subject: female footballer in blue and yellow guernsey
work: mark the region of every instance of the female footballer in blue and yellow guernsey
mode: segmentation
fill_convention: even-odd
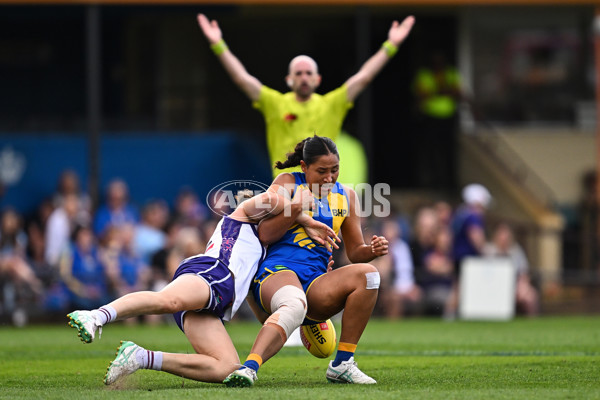
[[[281,266],[294,271],[303,284],[305,293],[313,281],[327,271],[326,267],[332,252],[330,243],[325,246],[315,244],[301,225],[295,224],[285,232],[281,239],[269,246],[268,256],[259,268],[255,282],[256,298],[260,299],[260,278],[281,270]],[[338,235],[342,224],[348,213],[349,201],[346,193],[342,185],[336,182],[328,193],[321,198],[315,196],[315,205],[312,210],[305,211],[314,219],[327,225]],[[295,181],[293,187],[293,197],[303,189],[310,189],[304,173],[292,172]]]
[[[255,305],[250,302],[258,318],[264,323],[244,364],[223,381],[229,386],[252,386],[257,378],[256,373],[261,365],[280,350],[291,333],[302,324],[325,321],[343,310],[341,334],[335,359],[330,362],[326,375],[328,381],[338,383],[373,384],[377,382],[359,370],[354,359],[355,350],[376,303],[380,279],[377,269],[367,262],[388,253],[388,241],[383,237],[374,235],[369,244],[365,243],[358,213],[358,199],[354,190],[345,187],[336,182],[339,174],[339,155],[333,141],[325,137],[313,136],[299,143],[285,161],[275,164],[280,169],[301,165],[303,173],[282,173],[274,181],[269,190],[291,199],[300,191],[308,188],[314,196],[311,213],[313,218],[330,226],[337,234],[342,233],[347,257],[353,264],[333,269],[327,264],[333,249],[338,247],[333,239],[320,245],[309,239],[303,228],[295,224],[294,219],[283,213],[259,224],[259,236],[262,242],[269,244],[266,257],[259,267],[252,289]]]

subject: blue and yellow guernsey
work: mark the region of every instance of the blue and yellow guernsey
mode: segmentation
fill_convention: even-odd
[[[295,271],[303,282],[302,274],[307,278],[315,273],[325,273],[332,249],[329,245],[324,246],[314,242],[306,233],[301,225],[295,224],[287,230],[283,237],[273,244],[269,245],[266,258],[263,263],[264,267],[275,266],[284,266]],[[326,198],[319,199],[315,197],[315,208],[309,213],[313,218],[329,226],[338,234],[342,224],[349,212],[349,201],[348,196],[341,184],[336,183]],[[296,186],[294,192],[294,197],[301,188],[308,188],[305,173],[293,172]]]

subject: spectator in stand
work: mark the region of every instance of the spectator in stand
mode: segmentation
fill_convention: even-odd
[[[45,259],[48,265],[53,268],[57,268],[61,253],[67,249],[70,244],[71,237],[74,230],[77,225],[77,217],[80,209],[79,202],[79,197],[72,193],[68,193],[60,197],[60,203],[49,216],[46,226],[45,233],[45,240],[46,244],[45,251]]]
[[[88,194],[81,190],[80,185],[79,176],[74,170],[66,169],[61,174],[58,181],[56,190],[53,196],[53,206],[56,208],[64,204],[64,198],[68,196],[75,196],[78,200],[78,208],[75,219],[78,225],[87,225],[91,223],[92,207],[90,196]]]
[[[199,200],[197,195],[192,188],[186,186],[181,188],[176,198],[175,203],[173,218],[180,225],[185,226],[200,227],[207,217],[208,212],[206,208]]]
[[[113,297],[117,298],[129,293],[149,289],[150,274],[150,270],[148,266],[134,251],[133,244],[134,226],[130,224],[125,224],[119,227],[110,227],[104,240],[102,259],[111,279],[114,292]]]
[[[125,224],[118,227],[112,226],[107,229],[102,241],[101,252],[101,260],[105,267],[110,282],[112,298],[118,298],[130,293],[148,290],[150,289],[151,271],[150,267],[134,252],[133,245],[134,226],[130,224]],[[127,319],[124,323],[131,324],[137,323],[138,319]],[[152,320],[155,317],[149,316],[148,320]]]
[[[197,228],[189,227],[184,227],[176,231],[172,248],[169,252],[166,259],[166,267],[167,265],[166,275],[172,277],[182,260],[204,251],[205,244],[202,240],[200,232]]]
[[[101,237],[104,233],[108,226],[121,226],[127,223],[135,224],[139,222],[139,216],[135,207],[129,203],[129,192],[127,184],[122,179],[114,179],[108,184],[106,192],[106,203],[97,210],[94,221],[94,232],[97,237]]]
[[[108,288],[108,280],[105,267],[101,261],[93,232],[90,228],[80,226],[75,229],[73,236],[73,242],[70,251],[63,253],[60,263],[60,276],[70,301],[69,308],[96,308],[112,300]]]
[[[57,282],[59,277],[58,268],[52,269],[45,259],[45,251],[46,245],[45,232],[48,220],[54,209],[52,203],[52,199],[46,197],[38,206],[35,212],[31,215],[26,224],[26,233],[28,238],[26,251],[28,261],[37,276],[43,283],[46,288],[52,284]]]
[[[25,284],[34,285],[30,288],[38,287],[39,282],[35,277],[32,270],[26,262],[26,250],[28,242],[28,238],[22,227],[22,219],[15,209],[11,208],[7,208],[2,213],[0,217],[0,271],[7,273],[21,283]]]
[[[475,183],[464,187],[462,194],[464,204],[457,211],[452,222],[452,226],[454,231],[454,245],[453,250],[456,269],[458,269],[460,263],[465,257],[482,255],[486,240],[484,215],[492,200],[491,194],[485,186]]]
[[[27,225],[36,224],[38,228],[42,230],[42,234],[44,234],[48,220],[50,216],[54,210],[53,200],[49,197],[42,200],[33,214],[28,218]]]
[[[381,235],[387,238],[389,243],[389,255],[380,258],[379,263],[372,262],[378,269],[381,277],[380,296],[383,306],[384,313],[387,318],[394,319],[402,318],[406,313],[408,309],[416,309],[422,297],[422,291],[415,283],[412,257],[409,246],[403,238],[399,222],[392,218],[384,220],[381,231]]]
[[[435,212],[437,220],[439,226],[442,227],[450,228],[452,222],[453,214],[453,210],[451,205],[447,201],[440,200],[433,205],[433,209]]]
[[[492,200],[492,196],[486,187],[477,183],[472,183],[464,187],[462,193],[464,203],[456,212],[452,221],[453,237],[454,282],[452,291],[446,304],[445,319],[455,319],[458,304],[458,275],[462,261],[467,257],[472,256],[481,256],[486,243],[485,224],[484,218],[485,212],[489,207]]]
[[[423,263],[423,270],[420,281],[425,293],[425,301],[427,309],[436,314],[442,314],[452,289],[453,281],[454,262],[452,256],[452,234],[449,228],[445,226],[439,226],[435,234],[434,247],[425,253]]]
[[[42,282],[45,288],[49,286],[55,277],[53,269],[48,265],[45,259],[45,250],[46,244],[43,230],[41,228],[36,222],[30,221],[27,225],[27,241],[26,256],[28,264],[30,265],[35,274]]]
[[[22,227],[21,217],[13,208],[7,208],[2,213],[0,217],[0,288],[2,292],[2,311],[12,314],[15,324],[20,325],[26,323],[27,317],[24,308],[43,294],[43,286],[26,260],[27,236]]]
[[[539,312],[539,297],[537,289],[532,285],[529,273],[529,264],[524,251],[520,245],[516,242],[512,228],[506,223],[500,223],[493,232],[492,238],[492,242],[485,245],[483,253],[487,256],[492,257],[506,257],[510,259],[515,267],[516,277],[516,304],[518,310],[529,316],[536,316]]]
[[[161,200],[152,200],[145,205],[142,210],[141,221],[135,228],[133,243],[134,250],[137,255],[141,257],[144,262],[149,265],[154,254],[165,246],[167,238],[165,230],[166,225],[169,219],[169,210],[167,204]]]
[[[45,240],[44,233],[37,220],[31,220],[27,227],[28,242],[27,251],[27,259],[29,264],[38,278],[42,282],[44,289],[44,293],[43,300],[38,304],[44,312],[44,317],[52,317],[53,313],[59,314],[63,316],[69,305],[69,300],[60,279],[60,270],[59,263],[51,267],[46,261],[45,256]],[[71,244],[71,238],[69,238],[64,251],[69,251]]]
[[[438,228],[438,223],[435,211],[430,207],[422,207],[417,211],[414,223],[412,239],[409,242],[415,273],[415,278],[418,285],[422,287],[422,276],[424,272],[424,259],[426,254],[433,249],[435,242],[435,235]]]

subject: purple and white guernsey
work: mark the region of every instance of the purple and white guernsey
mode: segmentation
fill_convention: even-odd
[[[250,285],[259,265],[265,254],[265,249],[259,240],[256,224],[234,220],[226,216],[221,219],[207,245],[205,253],[188,258],[183,263],[199,258],[211,258],[226,266],[233,275],[235,291],[231,307],[225,308],[223,319],[229,321],[235,314],[248,294]]]

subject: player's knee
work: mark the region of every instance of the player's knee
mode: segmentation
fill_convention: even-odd
[[[372,264],[364,263],[366,264],[362,264],[362,270],[365,274],[367,273],[378,272],[378,269],[374,266]]]
[[[265,324],[273,324],[281,328],[284,333],[286,338],[302,323],[306,315],[307,309],[307,302],[305,293],[300,289],[292,285],[288,285],[279,289],[272,297],[270,306],[273,313],[265,322]]]
[[[370,264],[363,264],[362,272],[364,278],[360,280],[364,283],[366,278],[366,286],[365,286],[367,290],[378,290],[380,286],[380,282],[381,278],[377,268]]]
[[[158,298],[158,307],[161,313],[167,314],[171,313],[175,313],[183,310],[182,306],[184,306],[182,302],[179,298],[171,296],[159,295]]]

